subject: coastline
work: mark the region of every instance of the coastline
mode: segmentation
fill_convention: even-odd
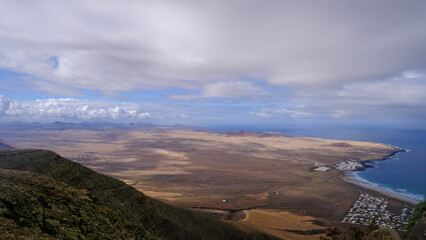
[[[394,151],[390,154],[389,155],[379,159],[373,159],[361,161],[360,162],[363,166],[363,168],[355,171],[364,171],[369,168],[374,168],[375,166],[370,164],[373,164],[378,161],[384,161],[389,160],[394,156],[402,152],[407,152],[407,150],[405,149],[390,145],[386,144],[383,144],[392,147],[397,150]]]
[[[353,185],[355,185],[360,188],[369,190],[393,199],[401,201],[407,203],[411,205],[417,205],[415,204],[419,203],[413,200],[396,194],[388,192],[379,188],[365,184],[362,183],[352,179],[349,177],[348,177],[346,173],[342,173],[341,178],[344,181]]]
[[[383,161],[388,160],[397,154],[402,152],[406,152],[407,150],[394,146],[388,145],[390,146],[396,149],[396,150],[389,155],[380,159],[374,159],[362,161],[359,162],[364,166],[361,169],[347,172],[343,171],[341,176],[342,180],[349,183],[357,186],[361,188],[365,189],[378,193],[387,197],[395,199],[404,202],[414,205],[415,205],[420,202],[413,199],[411,199],[405,196],[399,195],[396,193],[391,192],[381,188],[370,185],[364,182],[358,181],[354,178],[355,177],[349,176],[354,172],[365,171],[369,168],[374,168],[375,166],[370,164],[374,164],[374,162],[379,161]]]

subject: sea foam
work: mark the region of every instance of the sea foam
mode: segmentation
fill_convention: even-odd
[[[399,188],[393,189],[386,186],[384,186],[380,184],[368,181],[368,180],[363,178],[358,175],[358,172],[349,172],[348,174],[347,172],[347,177],[362,184],[375,188],[379,190],[393,194],[413,201],[418,202],[425,200],[425,196],[424,195],[416,194],[411,193],[405,189],[401,188]]]

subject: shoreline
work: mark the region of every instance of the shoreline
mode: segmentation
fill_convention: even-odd
[[[366,189],[397,200],[414,205],[420,203],[416,201],[405,196],[398,195],[397,193],[390,192],[375,186],[369,185],[360,181],[358,181],[350,176],[351,172],[367,171],[368,168],[374,168],[375,166],[370,164],[374,164],[377,161],[383,161],[391,159],[391,158],[399,153],[404,152],[408,151],[407,150],[394,146],[388,145],[396,149],[397,150],[393,152],[389,155],[380,159],[374,159],[362,161],[359,162],[364,166],[361,169],[353,171],[342,171],[342,175],[341,176],[342,180],[349,183],[357,186],[361,188]]]
[[[369,168],[375,168],[375,166],[370,164],[374,164],[375,162],[382,161],[390,160],[392,157],[402,152],[407,152],[407,150],[395,146],[384,144],[385,145],[395,148],[396,150],[389,155],[379,159],[371,159],[358,162],[364,166],[360,169],[354,171],[365,171]]]
[[[411,205],[416,205],[419,203],[415,201],[406,197],[395,194],[376,187],[361,183],[348,177],[346,173],[342,173],[341,178],[344,181],[351,184],[361,188],[364,189],[375,192],[381,195],[397,200],[407,203]]]

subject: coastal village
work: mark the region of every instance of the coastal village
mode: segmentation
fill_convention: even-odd
[[[376,225],[380,227],[387,227],[395,229],[399,231],[405,231],[405,227],[408,221],[408,217],[414,213],[414,209],[408,205],[404,207],[399,215],[390,212],[386,210],[388,203],[385,199],[372,196],[368,194],[360,194],[358,198],[342,220],[342,222],[346,223],[368,225],[376,218],[375,221]],[[355,161],[344,161],[336,165],[335,168],[342,171],[355,171],[365,168],[362,164]],[[314,169],[316,171],[325,172],[332,168],[325,166],[321,166]]]
[[[359,170],[364,168],[364,166],[362,164],[355,161],[352,161],[351,160],[347,161],[341,162],[334,167],[337,169],[343,171],[354,171]],[[322,166],[314,169],[316,171],[320,171],[324,172],[329,170],[331,167]]]
[[[400,215],[393,214],[386,210],[388,203],[385,199],[371,196],[368,194],[361,194],[357,200],[342,220],[342,222],[356,224],[369,225],[377,215],[376,221],[376,225],[383,227],[387,227],[395,229],[399,231],[405,231],[405,227],[407,223],[408,216],[414,213],[414,209],[408,206],[403,208]]]
[[[353,171],[361,169],[364,167],[362,164],[355,161],[345,161],[347,162],[342,162],[338,164],[337,163],[336,169],[344,171]]]

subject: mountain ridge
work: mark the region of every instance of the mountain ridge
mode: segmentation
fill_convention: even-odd
[[[2,139],[0,139],[0,149],[15,149],[13,147],[9,145],[4,143]]]
[[[249,232],[243,231],[228,223],[204,215],[180,208],[171,206],[150,198],[132,187],[118,180],[96,172],[79,164],[63,158],[57,154],[53,152],[45,150],[0,150],[0,168],[8,170],[14,170],[25,175],[28,171],[32,176],[43,175],[39,178],[49,178],[73,188],[83,191],[87,191],[87,197],[95,204],[110,209],[119,217],[133,224],[141,224],[147,235],[163,239],[275,239],[267,235],[255,231]]]

